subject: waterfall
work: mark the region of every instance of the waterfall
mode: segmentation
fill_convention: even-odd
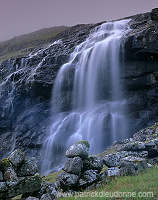
[[[63,163],[65,150],[76,141],[83,140],[88,140],[91,146],[90,153],[98,153],[104,150],[114,141],[128,137],[127,129],[126,108],[126,101],[124,97],[121,79],[122,69],[121,59],[122,55],[121,50],[121,39],[123,35],[128,28],[127,23],[129,20],[120,21],[105,23],[94,29],[88,38],[84,42],[77,46],[71,55],[68,63],[64,64],[59,71],[55,81],[52,97],[52,118],[50,132],[44,143],[45,154],[41,172],[50,172],[49,170],[58,166]]]

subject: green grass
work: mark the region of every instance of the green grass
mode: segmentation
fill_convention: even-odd
[[[118,177],[114,178],[111,180],[106,184],[104,184],[104,183],[97,188],[92,190],[87,191],[90,192],[88,193],[95,192],[101,193],[102,191],[107,192],[108,192],[109,195],[112,195],[118,191],[119,192],[124,192],[124,195],[130,195],[127,193],[131,192],[130,194],[136,195],[141,194],[149,196],[147,197],[149,198],[141,197],[143,198],[136,196],[138,197],[120,197],[122,198],[98,197],[93,198],[91,197],[79,197],[75,199],[78,199],[86,200],[99,199],[97,200],[104,199],[108,199],[106,200],[113,199],[119,199],[123,200],[130,199],[138,200],[139,199],[146,200],[154,199],[154,200],[158,199],[158,166],[154,166],[154,167],[144,170],[140,173],[133,176],[126,176]],[[74,197],[76,196],[72,197],[59,198],[59,200],[65,199],[69,200],[73,200],[76,198]],[[150,197],[151,193],[150,192],[151,192],[153,193],[153,197]],[[80,193],[81,195],[83,194],[81,193]]]
[[[69,27],[63,26],[58,26],[56,27],[46,28],[27,34],[15,37],[11,39],[6,41],[0,42],[0,63],[5,60],[11,58],[15,58],[19,57],[26,56],[33,50],[38,49],[50,44],[55,36],[60,33],[67,29]]]
[[[49,174],[41,179],[44,181],[47,182],[55,182],[56,180],[56,178],[62,171],[63,170]]]

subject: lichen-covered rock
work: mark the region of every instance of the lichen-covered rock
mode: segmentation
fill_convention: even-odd
[[[121,164],[120,173],[122,175],[131,175],[137,173],[143,169],[147,168],[149,167],[146,160],[145,159],[134,157],[132,157],[128,156],[130,157],[126,157],[122,160]]]
[[[90,185],[96,181],[100,178],[100,175],[94,170],[90,169],[90,170],[85,171],[81,176],[79,180],[78,185],[80,187],[85,187]]]
[[[108,168],[108,170],[106,172],[108,177],[119,176],[120,174],[120,169],[117,167],[110,167],[112,168]]]
[[[79,157],[75,157],[71,159],[70,159],[64,164],[63,169],[65,171],[68,173],[79,175],[80,175],[83,165],[82,159]]]
[[[82,171],[86,171],[90,169],[95,170],[99,173],[102,169],[103,167],[103,159],[101,157],[97,156],[91,156],[89,157],[84,159],[83,162],[83,167]]]
[[[20,177],[27,176],[31,176],[36,174],[38,170],[37,162],[36,158],[32,158],[24,160],[22,165],[21,166],[17,171],[18,176]]]
[[[141,151],[145,150],[145,144],[142,142],[136,142],[134,143],[129,143],[125,145],[122,149],[124,151]]]
[[[120,165],[120,160],[122,156],[121,157],[121,153],[111,153],[111,154],[104,156],[103,160],[104,164],[108,167],[115,167]]]
[[[13,166],[17,167],[21,165],[20,164],[24,161],[25,157],[25,154],[19,149],[16,150],[9,155],[8,159],[13,165]]]
[[[57,178],[58,181],[59,179],[60,183],[60,187],[64,190],[72,189],[76,187],[79,179],[79,176],[74,174],[70,174],[66,172],[62,172]]]
[[[19,178],[18,182],[7,182],[8,190],[8,196],[9,198],[14,197],[21,194],[34,192],[35,191],[39,189],[40,189],[42,180],[40,176],[38,175],[34,176],[32,176],[21,178]]]
[[[70,147],[66,152],[65,155],[69,158],[77,157],[78,156],[82,158],[84,158],[88,157],[88,156],[90,145],[88,142],[89,141],[80,141],[78,142],[77,142]]]
[[[148,151],[120,151],[122,152],[112,153],[107,155],[103,157],[103,161],[106,166],[109,167],[116,167],[121,165],[121,160],[125,157],[129,156],[138,157],[144,158],[148,156]]]

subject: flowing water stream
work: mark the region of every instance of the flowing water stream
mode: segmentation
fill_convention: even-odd
[[[76,141],[83,140],[88,140],[91,146],[90,149],[90,153],[98,153],[104,150],[114,141],[123,139],[128,137],[126,113],[126,101],[124,96],[121,78],[123,71],[123,62],[121,62],[123,54],[121,50],[121,38],[128,29],[127,20],[120,21],[105,23],[95,29],[85,41],[76,47],[74,51],[71,55],[68,63],[64,64],[59,71],[55,81],[52,97],[52,118],[50,131],[49,135],[45,141],[44,144],[45,153],[42,168],[42,173],[49,173],[51,169],[57,167],[63,163],[65,150]]]

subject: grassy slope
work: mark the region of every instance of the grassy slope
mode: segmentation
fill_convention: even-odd
[[[17,57],[26,56],[33,50],[37,48],[43,47],[45,45],[49,44],[53,38],[55,36],[59,33],[67,29],[69,27],[63,26],[58,26],[56,27],[46,28],[27,34],[12,38],[12,39],[2,42],[0,42],[0,62],[1,62],[6,59],[13,57]]]
[[[101,197],[96,198],[98,200],[103,199],[108,199],[106,200],[113,199],[121,199],[119,200],[133,199],[135,200],[140,199],[144,200],[149,199],[154,199],[154,200],[158,199],[158,166],[154,166],[154,167],[144,170],[140,173],[133,176],[126,176],[118,177],[114,178],[107,183],[103,184],[97,188],[89,191],[87,192],[103,192],[101,191],[109,192],[109,194],[112,194],[112,192],[132,192],[136,193],[137,197],[129,197],[131,198],[123,197],[119,198]],[[89,197],[82,198],[80,197],[75,199],[90,200],[95,199],[95,198]],[[59,198],[60,200],[65,199],[69,200],[73,200],[76,198],[74,197],[67,197],[63,198]],[[148,196],[148,198],[142,197],[143,198],[138,197],[139,192],[141,192],[141,195],[146,195]],[[148,193],[145,194],[144,192],[153,192],[153,197],[149,197],[151,195]]]

